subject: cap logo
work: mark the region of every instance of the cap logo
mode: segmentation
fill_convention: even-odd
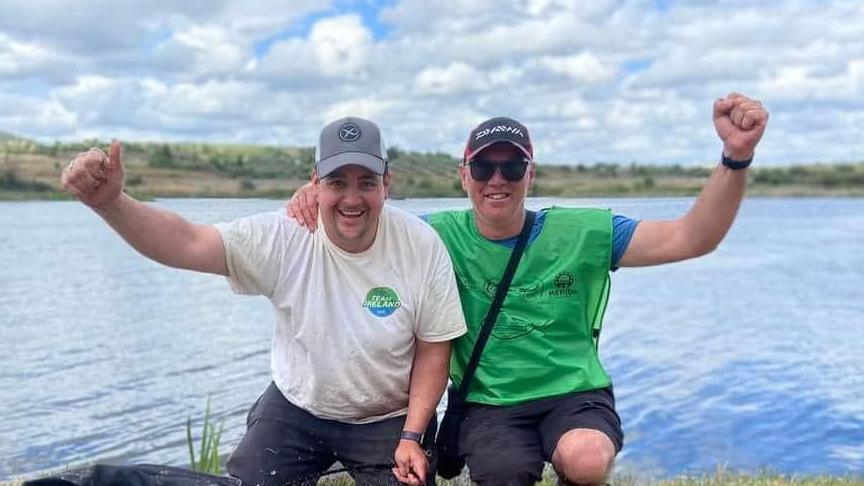
[[[361,131],[358,125],[354,123],[350,122],[342,125],[339,129],[338,133],[340,140],[347,142],[352,142],[358,140],[361,136]]]
[[[523,133],[520,128],[515,126],[505,125],[497,125],[492,127],[484,129],[476,133],[475,137],[475,141],[480,139],[490,134],[499,132],[512,133],[520,137],[524,137]]]

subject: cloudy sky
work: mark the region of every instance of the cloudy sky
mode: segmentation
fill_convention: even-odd
[[[621,162],[703,164],[717,159],[720,148],[711,120],[712,100],[734,90],[762,100],[772,116],[756,160],[765,165],[864,160],[864,1],[550,0],[423,0],[367,1],[269,0],[1,0],[0,5],[0,130],[48,142],[95,137],[105,139],[216,141],[311,146],[322,123],[347,114],[370,117],[381,125],[388,143],[408,149],[459,154],[469,129],[487,117],[504,114],[522,120],[532,132],[538,161],[558,163]]]

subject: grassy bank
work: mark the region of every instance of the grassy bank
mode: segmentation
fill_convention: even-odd
[[[650,480],[641,480],[633,476],[622,474],[614,475],[609,484],[615,486],[864,486],[864,477],[803,476],[799,477],[768,473],[752,474],[739,473],[723,470],[719,470],[713,473],[696,476]],[[537,482],[537,486],[557,486],[558,482],[550,467],[546,469],[542,482]],[[461,477],[450,481],[439,480],[437,484],[444,486],[467,486],[472,484],[467,478]]]
[[[786,476],[768,473],[756,474],[748,474],[723,471],[713,473],[700,476],[674,478],[651,481],[641,481],[631,477],[623,476],[614,477],[610,484],[616,486],[864,486],[864,477],[802,476]],[[322,479],[318,484],[330,486],[346,486],[354,483],[348,478],[329,479]],[[459,477],[451,481],[439,480],[437,484],[441,486],[467,486],[472,484],[468,479]],[[554,486],[558,484],[550,472],[545,475],[543,481],[536,484],[539,486]],[[0,482],[0,486],[20,486],[23,481]]]
[[[273,147],[244,145],[180,143],[172,144],[144,143],[125,143],[126,190],[138,198],[169,197],[240,197],[285,198],[309,179],[314,153],[312,148]],[[591,197],[694,196],[701,190],[713,168],[713,162],[701,167],[624,165],[605,163],[578,163],[566,166],[546,165],[540,162],[531,196]],[[74,155],[93,146],[105,146],[106,142],[93,140],[76,143],[45,145],[8,136],[0,139],[0,200],[67,199],[59,187],[60,171]],[[758,162],[750,172],[749,195],[754,196],[864,196],[864,162],[831,165],[817,164],[773,168],[759,167]],[[388,152],[394,177],[393,197],[460,197],[464,195],[457,177],[458,160],[446,154],[408,152],[391,147]]]

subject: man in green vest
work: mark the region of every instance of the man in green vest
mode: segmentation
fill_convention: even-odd
[[[691,209],[679,219],[662,221],[637,221],[600,209],[552,208],[538,212],[527,246],[468,391],[468,403],[460,433],[459,454],[465,459],[473,480],[482,485],[530,485],[540,479],[544,462],[551,462],[564,484],[603,485],[624,442],[620,419],[615,410],[611,381],[598,360],[597,341],[607,298],[610,270],[623,266],[646,266],[679,261],[704,255],[715,249],[731,226],[744,193],[746,173],[769,117],[760,102],[735,93],[713,103],[714,126],[724,145],[720,162]],[[525,218],[525,198],[535,176],[533,149],[527,128],[514,119],[499,117],[486,120],[471,131],[459,170],[462,185],[473,203],[471,210],[439,212],[425,217],[444,240],[453,262],[469,333],[454,341],[450,373],[453,383],[460,383],[483,321]],[[309,194],[296,197],[289,210],[311,227]]]

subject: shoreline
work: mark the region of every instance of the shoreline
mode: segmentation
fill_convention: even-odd
[[[705,472],[693,475],[685,475],[662,478],[641,479],[636,475],[628,472],[615,472],[609,481],[609,485],[622,486],[800,486],[864,486],[864,474],[849,474],[839,475],[817,474],[811,475],[783,474],[767,471],[755,473],[739,472],[721,467],[712,472]],[[331,478],[322,478],[318,484],[325,486],[346,486],[354,483],[346,474],[342,473]],[[468,486],[472,484],[465,470],[461,475],[451,480],[437,478],[436,483],[441,486]],[[23,475],[12,479],[0,480],[0,486],[20,486],[27,481],[44,478],[44,475],[36,476]],[[535,486],[554,486],[558,483],[555,475],[548,463],[543,472],[543,477]],[[71,469],[47,470],[46,475],[57,475]]]
[[[155,199],[257,199],[288,200],[293,194],[293,190],[233,193],[213,192],[192,192],[140,193],[133,191],[125,191],[137,199],[144,201],[151,201]],[[773,188],[769,190],[748,187],[745,198],[770,199],[853,199],[864,198],[864,188],[844,191],[828,191],[809,188],[805,190],[788,190],[784,188]],[[545,198],[581,199],[586,198],[596,199],[653,198],[693,198],[698,196],[699,191],[670,191],[668,192],[631,192],[566,194],[530,194],[528,199]],[[0,190],[0,202],[36,202],[59,201],[78,201],[64,192],[53,191],[49,192],[16,191]],[[389,198],[395,200],[418,199],[467,198],[465,194],[397,195]]]

